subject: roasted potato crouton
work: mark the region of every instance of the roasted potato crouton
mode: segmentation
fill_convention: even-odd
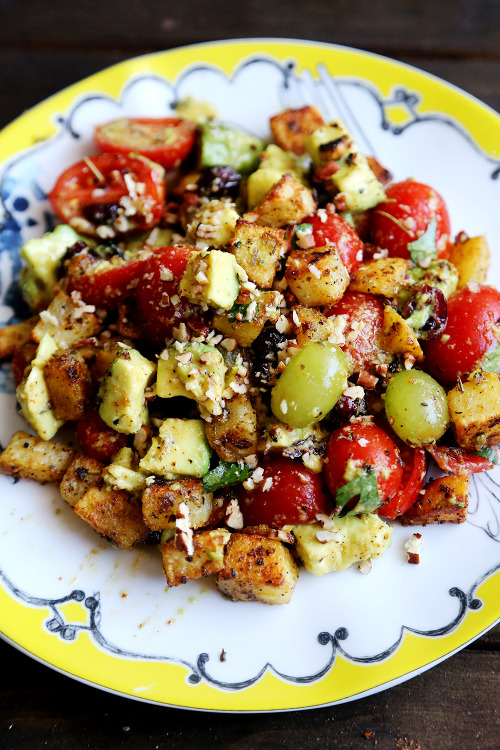
[[[448,405],[453,428],[455,432],[457,441],[460,446],[470,451],[476,451],[487,445],[496,445],[500,440],[500,381],[498,373],[482,372],[474,375],[469,379],[459,384],[448,393]]]
[[[98,317],[85,306],[78,305],[70,296],[63,292],[59,292],[50,304],[45,314],[41,313],[42,319],[36,324],[31,333],[31,338],[39,344],[45,332],[50,334],[59,347],[68,346],[80,340],[97,335],[102,330],[102,324]]]
[[[318,110],[313,106],[308,105],[299,109],[288,109],[270,118],[270,124],[272,133],[275,141],[283,150],[291,152],[301,156],[307,152],[304,143],[306,137],[316,129],[323,125],[324,121]]]
[[[205,430],[207,438],[211,446],[223,461],[234,462],[256,452],[257,448],[257,421],[256,412],[246,394],[234,394],[231,399],[225,400],[225,408],[220,416],[212,417],[212,422],[205,422]]]
[[[103,464],[95,459],[89,457],[82,453],[77,453],[68,467],[62,479],[60,486],[61,497],[72,506],[82,497],[89,488],[98,486],[105,468]]]
[[[475,282],[481,284],[485,283],[490,261],[490,253],[487,241],[484,236],[480,236],[456,241],[452,246],[448,259],[455,267],[458,271],[459,277],[457,289],[461,289],[470,282]]]
[[[289,173],[286,173],[269,191],[253,210],[244,215],[244,219],[263,226],[272,227],[282,227],[290,223],[296,223],[315,211],[317,203],[311,190],[306,187]]]
[[[128,493],[122,490],[111,490],[92,487],[74,504],[74,509],[78,516],[91,525],[95,531],[124,550],[132,550],[136,544],[145,541],[149,532],[148,527],[144,524],[140,504],[131,499]]]
[[[38,314],[27,320],[16,324],[4,326],[0,331],[0,360],[11,358],[16,350],[18,349],[30,339],[30,335],[33,328],[39,320]]]
[[[382,334],[382,345],[385,350],[397,354],[411,354],[419,362],[423,361],[424,355],[417,337],[414,331],[400,315],[391,307],[388,304],[384,309],[384,314]]]
[[[401,524],[405,526],[412,525],[425,525],[433,523],[462,523],[466,520],[467,514],[470,480],[470,475],[463,474],[461,475],[452,475],[432,480],[426,488],[424,494],[406,514],[400,517]]]
[[[246,271],[250,281],[262,288],[270,288],[274,280],[279,258],[285,252],[286,246],[284,229],[265,227],[241,220],[237,220],[235,232],[230,245],[230,249],[239,265]]]
[[[360,265],[352,274],[348,291],[361,292],[382,295],[388,298],[392,298],[396,297],[400,290],[405,287],[410,285],[410,279],[408,275],[408,271],[412,265],[411,261],[400,258],[383,258]]]
[[[76,356],[70,352],[61,352],[55,354],[49,359],[44,368],[44,378],[50,395],[50,399],[55,418],[65,420],[76,421],[84,415],[86,407],[90,400],[93,390],[93,385],[88,368],[82,358]]]
[[[161,530],[175,527],[177,509],[180,502],[184,502],[189,510],[190,523],[193,528],[198,528],[206,523],[210,515],[212,507],[210,496],[202,492],[202,481],[191,479],[180,479],[161,482],[148,486],[142,496],[142,508],[144,521],[151,530]]]
[[[32,479],[40,483],[59,481],[63,478],[65,472],[72,459],[74,452],[71,448],[56,442],[47,441],[23,431],[18,431],[12,437],[8,445],[0,456],[0,472],[6,474],[27,479]]]
[[[327,317],[317,309],[299,305],[292,308],[292,320],[294,324],[294,331],[298,346],[301,347],[309,341],[324,341],[332,337],[336,339],[332,343],[338,343],[339,337],[339,325],[336,316]]]
[[[290,552],[280,541],[252,535],[233,533],[226,550],[223,569],[219,573],[217,584],[219,589],[232,600],[257,601],[268,604],[283,604],[289,602],[298,578],[298,568]]]
[[[349,284],[349,274],[334,245],[310,250],[304,250],[292,251],[287,258],[285,276],[291,290],[302,305],[314,307],[333,304],[340,300]]]
[[[194,554],[189,555],[175,547],[174,539],[172,539],[163,544],[161,548],[164,569],[167,580],[169,586],[177,586],[199,578],[211,575],[220,571],[224,563],[224,548],[231,536],[230,532],[224,529],[213,529],[215,530],[203,531],[193,535]]]

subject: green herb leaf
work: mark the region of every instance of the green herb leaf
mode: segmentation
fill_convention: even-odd
[[[476,451],[475,454],[486,459],[491,461],[494,465],[499,465],[498,454],[492,447],[486,446],[479,451]]]
[[[436,238],[437,222],[435,218],[432,218],[423,234],[415,240],[407,245],[410,255],[412,261],[422,268],[428,268],[431,262],[437,258]]]
[[[500,344],[497,344],[494,348],[487,352],[483,359],[481,363],[481,369],[490,372],[500,372]]]
[[[250,303],[244,303],[240,304],[234,304],[228,311],[228,317],[231,323],[238,319],[236,316],[241,313],[243,319],[245,317],[247,309]]]
[[[375,474],[367,471],[363,469],[350,481],[342,487],[337,490],[336,497],[336,504],[342,508],[339,517],[364,513],[372,512],[381,505]],[[358,503],[352,508],[346,509],[347,502],[359,495]]]
[[[233,463],[220,461],[220,463],[203,477],[203,492],[212,492],[228,486],[236,485],[246,480],[251,475],[251,469],[246,465],[242,467],[240,463]]]

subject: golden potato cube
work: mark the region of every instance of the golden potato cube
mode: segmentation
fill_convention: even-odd
[[[205,422],[205,430],[207,438],[211,446],[222,460],[229,462],[235,462],[257,451],[257,421],[256,412],[250,400],[246,394],[235,394],[231,398],[225,400],[225,407],[221,416],[212,417],[212,422]]]
[[[415,333],[405,320],[391,306],[387,305],[384,309],[384,313],[381,343],[384,349],[395,354],[403,354],[408,353],[414,356],[416,361],[422,362],[424,358],[422,349]]]
[[[297,223],[316,210],[317,203],[311,190],[306,187],[289,173],[286,173],[269,191],[253,210],[244,215],[242,219],[261,225],[271,227],[282,227],[290,223]]]
[[[349,285],[350,276],[335,246],[328,246],[309,250],[299,250],[290,252],[287,258],[285,276],[288,285],[299,301],[303,305],[312,307],[333,304],[340,300]]]
[[[89,457],[82,453],[78,453],[72,460],[65,473],[60,484],[60,491],[61,495],[66,502],[72,506],[85,494],[87,490],[98,485],[101,480],[104,469],[104,465],[95,459]]]
[[[373,260],[363,264],[352,273],[349,287],[349,291],[358,292],[362,292],[382,295],[388,298],[392,298],[396,297],[400,290],[405,287],[410,285],[410,280],[408,272],[412,265],[411,261],[401,258],[381,258],[383,259]]]
[[[461,289],[470,282],[475,282],[480,284],[485,283],[490,261],[490,253],[487,241],[484,236],[480,236],[456,241],[452,246],[448,259],[458,271],[459,277],[457,289]]]
[[[60,482],[74,455],[74,451],[67,446],[51,441],[46,441],[37,436],[32,435],[24,431],[17,431],[12,437],[9,443],[0,456],[0,472],[6,474],[27,479],[32,479],[40,483]]]
[[[470,474],[446,476],[432,480],[425,489],[425,493],[399,520],[403,526],[425,525],[435,523],[462,523],[466,520],[467,514],[470,483]]]
[[[216,529],[197,533],[193,535],[194,554],[189,555],[175,547],[174,538],[161,545],[161,550],[163,561],[163,566],[168,585],[172,587],[180,585],[196,579],[214,574],[220,571],[224,564],[224,548],[231,536],[230,532],[224,529]]]
[[[89,370],[84,361],[70,352],[60,352],[53,355],[44,366],[44,378],[49,392],[52,409],[56,418],[71,421],[77,421],[82,417],[91,398],[94,389]]]
[[[298,109],[288,109],[270,118],[270,123],[271,129],[274,139],[278,146],[284,150],[289,151],[298,155],[302,155],[306,153],[306,149],[304,143],[307,136],[325,123],[318,110],[313,106],[308,105]]]
[[[99,489],[98,487],[91,487],[74,505],[75,513],[92,527],[99,534],[122,549],[127,550],[133,549],[137,543],[144,542],[149,534],[149,528],[144,524],[140,504],[134,501],[126,491],[120,490]]]
[[[12,357],[14,352],[30,340],[31,331],[39,320],[39,316],[35,315],[25,321],[15,324],[4,326],[0,331],[0,360],[8,359]]]
[[[292,320],[294,324],[294,331],[298,346],[301,347],[309,341],[323,341],[328,340],[330,336],[338,336],[338,324],[335,316],[327,317],[317,309],[300,305],[292,307]]]
[[[176,479],[178,480],[163,481],[150,485],[145,489],[142,495],[142,511],[145,524],[152,530],[161,530],[175,527],[177,509],[180,502],[184,502],[189,510],[190,524],[192,528],[198,528],[206,523],[210,515],[212,507],[209,494],[203,493],[201,480],[193,479]]]
[[[476,451],[487,445],[494,445],[500,442],[500,379],[497,373],[481,372],[474,375],[448,392],[448,404],[452,425],[459,445],[471,451]]]
[[[277,291],[262,291],[258,290],[253,294],[254,298],[251,302],[249,297],[240,295],[236,300],[235,305],[243,304],[247,305],[245,312],[238,317],[230,315],[226,312],[216,312],[212,318],[212,326],[227,337],[235,339],[240,347],[249,348],[261,332],[267,320],[274,323],[278,319],[280,306],[283,296]]]
[[[250,281],[262,288],[270,288],[273,283],[279,259],[284,253],[286,248],[285,233],[282,229],[261,226],[239,219],[236,224],[235,232],[230,245],[230,250],[235,257],[237,262],[246,272]]]
[[[58,346],[63,348],[83,339],[89,338],[98,334],[102,328],[102,324],[98,317],[85,306],[81,307],[70,296],[63,292],[59,292],[54,298],[47,309],[46,314],[42,313],[42,317],[32,330],[31,336],[33,340],[39,343],[45,333],[49,333]]]
[[[223,568],[219,574],[217,582],[219,590],[232,600],[255,601],[268,604],[284,604],[289,602],[298,578],[298,568],[290,551],[278,540],[240,533],[233,533],[227,546]]]

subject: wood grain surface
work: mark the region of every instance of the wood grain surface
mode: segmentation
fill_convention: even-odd
[[[248,37],[286,37],[338,43],[380,53],[407,62],[453,83],[500,111],[500,0],[377,0],[318,0],[310,4],[289,0],[251,0],[238,4],[224,0],[177,3],[79,0],[0,0],[0,128],[28,108],[69,84],[133,55],[209,40]],[[111,695],[72,680],[29,658],[0,640],[0,750],[136,748],[160,749],[225,748],[244,750],[256,748],[317,748],[400,750],[497,750],[500,746],[500,625],[448,660],[406,683],[374,696],[335,707],[290,713],[234,715],[200,713],[148,705]]]

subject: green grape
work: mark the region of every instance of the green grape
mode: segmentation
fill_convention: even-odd
[[[385,403],[385,413],[395,433],[407,443],[413,446],[424,446],[436,442],[445,432],[450,422],[446,393],[442,386],[426,372],[414,370],[398,372],[391,379],[386,390]]]
[[[286,367],[272,391],[271,398],[271,408],[275,417],[294,428],[306,427],[322,419],[334,406],[347,386],[348,365],[343,352],[335,345],[328,342],[309,341],[305,344],[299,353],[294,356]]]

